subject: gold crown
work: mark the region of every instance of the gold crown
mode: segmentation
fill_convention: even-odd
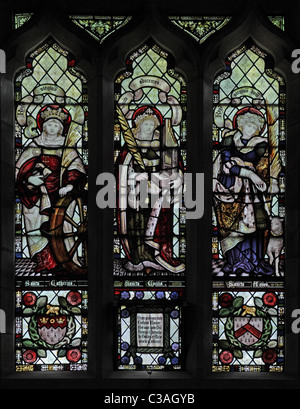
[[[152,120],[156,123],[156,128],[159,124],[159,120],[157,116],[153,110],[149,107],[143,114],[137,115],[135,119],[135,123],[138,124],[147,119],[151,119]]]
[[[55,109],[49,107],[41,113],[41,116],[45,121],[51,118],[53,119],[57,119],[62,122],[64,122],[68,117],[68,115],[67,114],[63,112],[61,108]]]

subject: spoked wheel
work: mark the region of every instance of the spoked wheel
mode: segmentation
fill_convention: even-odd
[[[57,261],[70,273],[81,276],[86,275],[88,265],[87,242],[87,225],[88,221],[87,212],[87,191],[75,191],[69,193],[64,197],[58,200],[53,213],[50,219],[51,244]]]

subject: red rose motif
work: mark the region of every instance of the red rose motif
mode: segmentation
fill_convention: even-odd
[[[277,358],[277,353],[273,350],[268,350],[263,353],[262,358],[265,363],[267,363],[271,364],[275,362]]]
[[[277,298],[275,294],[271,292],[270,292],[263,294],[263,303],[267,306],[272,307],[276,305],[277,303]]]
[[[232,362],[233,358],[233,354],[229,351],[223,351],[220,355],[220,359],[223,364],[230,364]]]
[[[77,349],[70,349],[67,353],[67,359],[71,362],[78,362],[81,357],[81,352]]]
[[[24,294],[23,299],[23,303],[27,306],[33,306],[35,303],[37,298],[35,294],[30,292],[28,292]]]
[[[74,306],[80,304],[82,300],[81,294],[77,291],[70,291],[67,296],[67,300],[70,304]]]
[[[227,307],[231,305],[233,300],[233,296],[229,293],[222,293],[219,299],[219,304],[223,307]]]
[[[30,363],[34,363],[36,361],[37,357],[37,355],[35,351],[31,350],[26,350],[23,354],[23,358],[25,362]]]

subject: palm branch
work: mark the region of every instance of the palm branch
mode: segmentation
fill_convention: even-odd
[[[136,141],[127,121],[122,111],[118,105],[116,109],[118,115],[118,119],[122,129],[123,133],[123,137],[125,141],[129,151],[142,169],[145,170],[145,166],[138,147]]]
[[[279,156],[278,151],[278,141],[276,129],[277,129],[277,123],[278,115],[275,109],[266,102],[267,108],[267,118],[269,138],[269,152],[270,170],[270,174],[271,178],[277,179],[278,176],[281,170],[281,165]]]

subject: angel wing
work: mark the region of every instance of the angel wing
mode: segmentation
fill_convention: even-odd
[[[270,181],[271,179],[270,188],[270,193],[278,193],[279,190],[278,185],[278,176],[282,168],[278,150],[278,135],[277,131],[278,123],[277,121],[278,117],[277,109],[269,105],[266,100],[267,112],[267,116],[269,143],[269,152],[270,174]]]
[[[129,126],[123,113],[119,106],[117,105],[116,109],[118,117],[123,133],[123,137],[127,145],[128,149],[134,158],[143,170],[145,169],[145,166],[134,137]]]
[[[64,170],[68,167],[70,161],[74,160],[74,149],[82,136],[82,124],[84,120],[84,114],[82,108],[79,106],[77,106],[74,113],[68,132],[65,142],[65,147],[63,153],[61,165],[60,181],[60,185],[62,185],[62,178]]]

